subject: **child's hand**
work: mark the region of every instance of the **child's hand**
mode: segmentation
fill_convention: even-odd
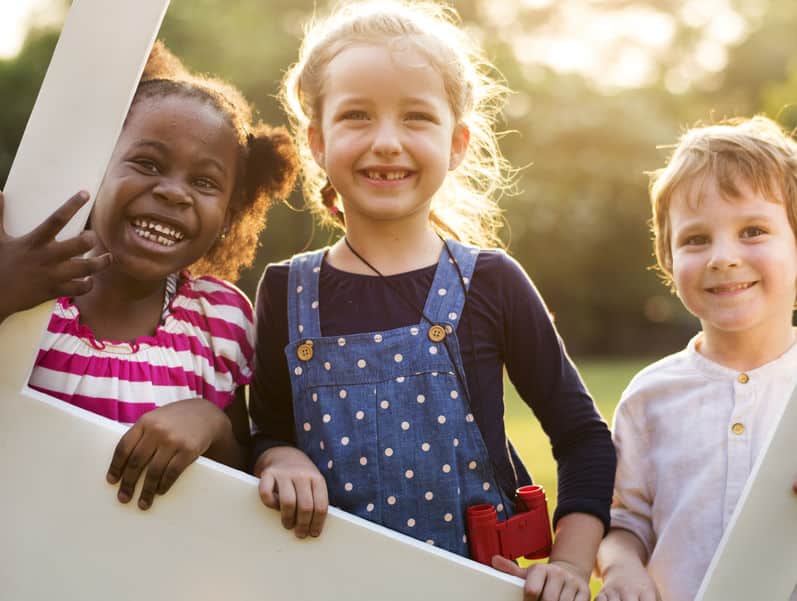
[[[660,597],[656,586],[644,566],[625,565],[621,571],[618,567],[604,576],[604,585],[594,601],[660,601]]]
[[[491,561],[494,568],[519,577],[525,579],[524,594],[524,601],[589,601],[591,596],[588,583],[577,571],[574,566],[563,561],[554,561],[547,563],[539,563],[526,568],[519,567],[516,563],[501,556],[495,555]]]
[[[120,502],[127,503],[132,498],[137,481],[146,467],[146,474],[138,503],[139,508],[144,510],[150,507],[156,494],[165,494],[183,471],[201,455],[207,451],[225,427],[229,428],[229,419],[220,409],[205,399],[197,398],[171,403],[144,414],[122,437],[116,447],[106,478],[111,485],[120,482],[117,498]]]
[[[28,234],[15,238],[5,233],[2,223],[4,197],[0,191],[0,280],[6,288],[0,298],[0,322],[15,312],[33,307],[44,301],[61,296],[78,296],[89,291],[93,285],[90,276],[111,264],[111,256],[107,253],[89,258],[80,257],[96,246],[96,235],[89,230],[65,241],[56,241],[55,237],[76,213],[88,200],[88,194],[82,191],[71,198]]]
[[[256,465],[256,473],[260,478],[259,492],[263,503],[268,507],[281,510],[282,525],[287,529],[295,528],[295,535],[299,538],[305,538],[309,534],[314,537],[320,536],[328,509],[328,494],[325,480],[315,465],[305,453],[293,447],[282,446],[269,449],[262,454]]]

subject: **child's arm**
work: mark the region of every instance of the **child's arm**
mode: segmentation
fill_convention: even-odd
[[[660,597],[654,582],[646,570],[647,552],[641,540],[630,531],[613,527],[600,546],[597,558],[597,566],[604,584],[595,601],[659,601]]]
[[[535,564],[527,568],[521,568],[511,561],[499,556],[493,557],[493,567],[525,579],[524,594],[524,601],[555,601],[559,600],[576,601],[590,601],[589,579],[594,558],[604,530],[603,522],[591,514],[569,513],[557,522],[556,534],[549,562]]]
[[[89,230],[65,241],[56,241],[55,237],[88,200],[88,193],[81,192],[72,197],[28,234],[16,238],[8,235],[1,224],[5,198],[0,191],[0,279],[5,289],[0,298],[0,324],[13,313],[31,308],[47,300],[62,296],[78,296],[89,291],[93,285],[90,276],[111,264],[111,255],[106,253],[88,259],[80,256],[97,246],[96,235]]]
[[[254,427],[252,445],[254,453],[254,475],[260,479],[260,494],[262,502],[268,507],[280,510],[283,524],[288,529],[293,528],[297,537],[317,536],[321,533],[328,507],[326,482],[316,467],[305,453],[295,447],[296,442],[290,374],[283,348],[288,344],[287,294],[288,264],[267,266],[258,290],[256,304],[256,340],[255,365],[249,408]]]
[[[307,455],[297,448],[286,446],[276,446],[264,451],[256,462],[254,472],[260,479],[259,491],[262,501],[267,507],[280,510],[283,526],[287,529],[295,528],[295,535],[299,538],[305,538],[308,534],[316,538],[321,533],[328,509],[328,497],[326,483],[320,472]]]
[[[205,399],[199,398],[183,400],[160,407],[143,415],[120,440],[116,447],[106,477],[111,484],[120,483],[118,494],[119,502],[126,503],[132,498],[137,481],[146,468],[146,473],[138,503],[140,509],[149,509],[156,494],[165,494],[185,469],[201,455],[240,469],[244,467],[247,450],[245,444],[236,437],[236,432],[242,431],[241,418],[246,419],[244,397],[240,392],[225,412]]]

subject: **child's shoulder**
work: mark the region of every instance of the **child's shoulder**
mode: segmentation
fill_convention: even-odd
[[[230,310],[237,310],[243,313],[250,322],[252,317],[252,303],[245,293],[232,283],[209,275],[194,276],[185,271],[181,276],[177,295],[202,306],[205,312],[224,312]]]
[[[498,281],[512,281],[520,278],[524,280],[529,278],[523,266],[517,260],[504,250],[499,248],[480,248],[478,254],[475,269],[475,274],[483,274],[483,277]]]
[[[687,348],[662,358],[648,365],[635,374],[623,392],[618,409],[630,410],[661,398],[670,396],[685,387],[690,387],[695,380],[697,373],[695,369],[690,350]]]

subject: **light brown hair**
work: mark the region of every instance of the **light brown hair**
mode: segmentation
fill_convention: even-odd
[[[692,127],[681,136],[666,166],[650,173],[650,196],[652,212],[651,227],[658,270],[667,284],[672,284],[671,228],[669,218],[669,210],[675,197],[685,195],[688,202],[699,202],[702,188],[707,179],[713,179],[723,197],[730,200],[741,197],[741,185],[769,200],[785,206],[792,231],[797,235],[797,142],[773,120],[763,116],[756,116],[751,119],[743,118],[727,119],[715,124]]]
[[[511,186],[513,172],[500,151],[494,126],[508,91],[476,45],[459,26],[459,21],[454,9],[438,3],[410,0],[368,0],[342,4],[328,17],[310,24],[306,30],[297,63],[291,67],[284,78],[280,97],[292,125],[299,149],[306,203],[322,224],[343,227],[343,222],[339,196],[328,183],[324,172],[313,160],[307,140],[307,128],[320,118],[325,68],[338,53],[355,44],[388,45],[400,40],[412,43],[441,75],[455,121],[466,125],[470,133],[469,146],[462,163],[450,173],[432,201],[430,221],[441,235],[485,246],[498,244],[497,231],[501,223],[501,214],[497,204],[498,197]]]

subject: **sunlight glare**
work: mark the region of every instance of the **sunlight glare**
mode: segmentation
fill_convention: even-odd
[[[65,6],[57,6],[54,0],[1,0],[0,5],[0,59],[6,59],[13,58],[20,50],[25,40],[26,35],[31,25],[44,26],[52,26],[60,24],[65,16]]]

